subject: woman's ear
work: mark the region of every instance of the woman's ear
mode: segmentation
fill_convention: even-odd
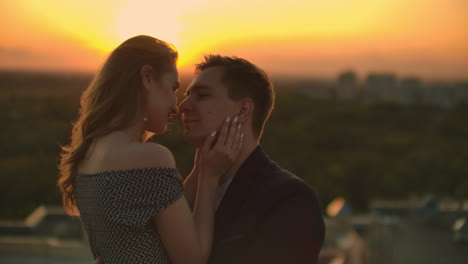
[[[254,105],[253,101],[249,98],[245,98],[240,101],[240,107],[238,116],[239,118],[239,122],[244,123],[248,120],[250,119],[253,114],[254,109]]]
[[[147,89],[150,89],[151,85],[152,80],[153,82],[152,76],[153,70],[151,66],[149,65],[145,65],[141,67],[140,74],[143,86]]]

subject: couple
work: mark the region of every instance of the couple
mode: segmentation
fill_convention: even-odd
[[[178,54],[172,45],[149,36],[136,36],[125,41],[112,52],[98,74],[82,96],[80,114],[73,128],[71,143],[63,148],[58,185],[61,191],[65,208],[69,214],[79,216],[85,227],[94,257],[105,263],[284,263],[316,263],[324,236],[324,224],[318,201],[313,191],[301,180],[291,173],[282,169],[266,155],[259,143],[265,123],[274,107],[274,92],[267,75],[260,68],[241,58],[210,55],[196,67],[196,76],[188,88],[186,98],[176,107],[176,92],[179,86],[176,65]],[[171,152],[163,146],[146,141],[153,133],[164,133],[169,118],[177,113],[181,113],[184,124],[184,140],[197,147],[193,170],[182,183]]]

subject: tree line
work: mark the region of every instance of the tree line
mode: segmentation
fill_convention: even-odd
[[[343,196],[356,211],[366,212],[371,200],[379,198],[393,199],[430,193],[455,198],[468,198],[468,124],[465,120],[468,113],[468,105],[463,103],[449,109],[426,104],[403,105],[387,102],[364,103],[331,99],[316,99],[283,87],[277,87],[277,97],[275,109],[266,126],[261,143],[269,155],[281,166],[299,176],[315,190],[324,208],[336,196]],[[1,218],[12,218],[25,217],[39,204],[60,204],[60,197],[56,185],[60,146],[68,143],[72,122],[77,116],[80,94],[89,81],[89,77],[78,76],[31,78],[29,82],[20,77],[14,78],[0,74],[0,119],[3,125],[0,131],[0,188]],[[168,147],[174,152],[179,170],[184,178],[192,168],[194,148],[182,140],[182,123],[178,117],[172,123],[165,134],[155,136],[151,139]]]

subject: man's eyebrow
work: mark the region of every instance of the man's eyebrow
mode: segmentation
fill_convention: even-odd
[[[189,95],[191,91],[197,92],[201,90],[211,90],[211,87],[206,85],[198,84],[200,85],[195,85],[191,87],[190,87],[186,90],[185,95]]]

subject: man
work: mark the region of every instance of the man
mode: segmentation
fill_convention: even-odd
[[[274,102],[274,91],[267,75],[259,68],[247,61],[236,57],[227,57],[216,55],[208,55],[204,61],[196,66],[196,77],[187,89],[187,96],[179,106],[185,130],[183,139],[197,147],[201,146],[210,132],[217,129],[226,116],[237,117],[242,126],[245,135],[241,152],[235,164],[222,181],[215,221],[215,233],[212,253],[209,264],[248,263],[317,263],[320,250],[324,238],[325,228],[318,201],[314,192],[301,180],[290,172],[282,169],[267,156],[259,143],[265,123],[271,113]],[[192,207],[196,191],[196,173],[192,173],[184,185],[189,187],[183,192]]]

